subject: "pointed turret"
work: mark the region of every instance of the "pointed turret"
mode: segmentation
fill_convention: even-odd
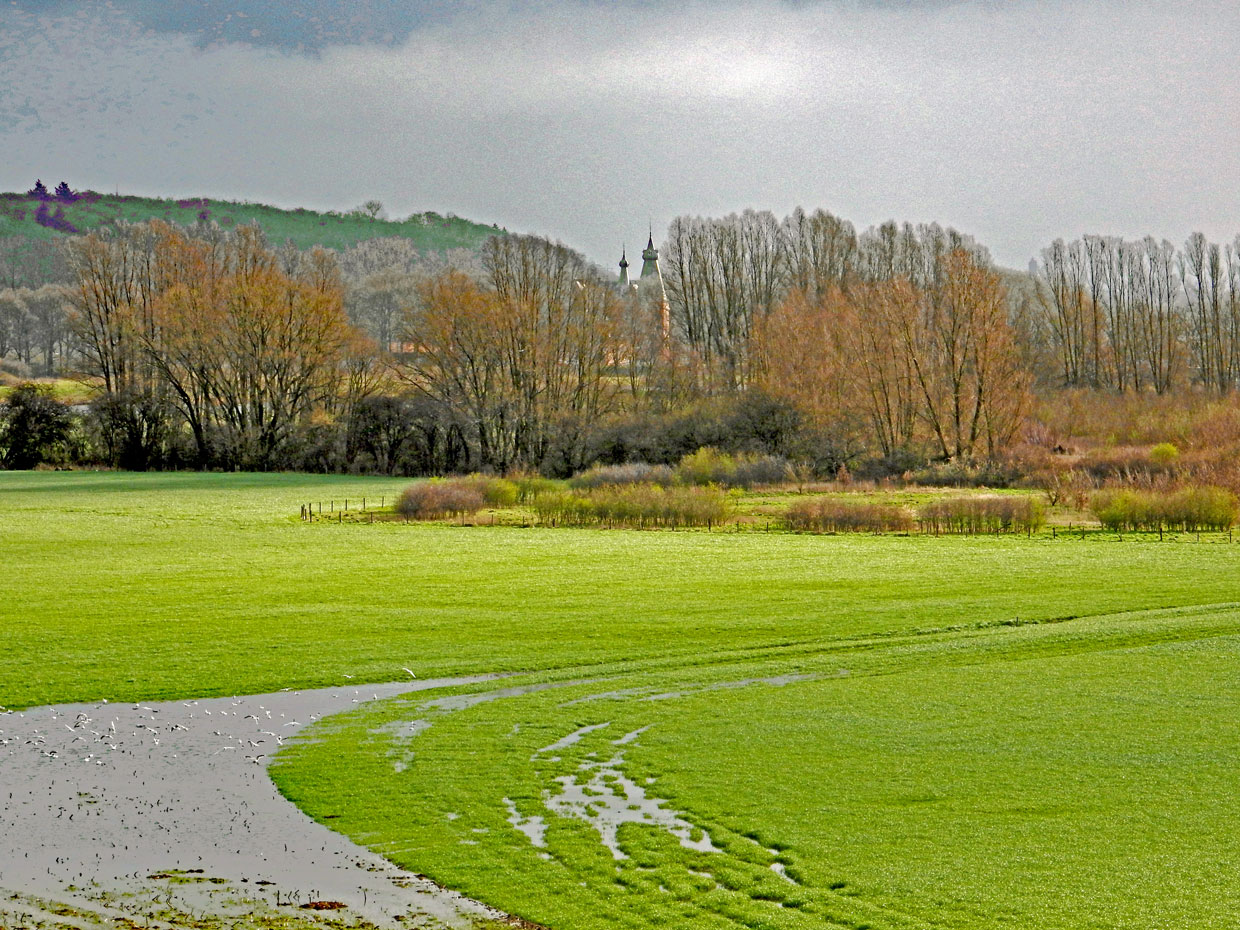
[[[619,277],[619,285],[626,286],[629,284],[628,271],[629,264],[626,257],[626,251],[622,247],[622,257],[619,263],[620,272]]]
[[[643,263],[640,278],[659,275],[658,257],[658,251],[653,244],[652,232],[651,231],[646,248],[642,252]]]
[[[655,289],[661,328],[665,347],[670,337],[670,307],[658,260],[659,254],[653,243],[652,229],[648,237],[647,247],[642,252],[643,264],[640,276],[643,286],[649,289]],[[649,284],[646,279],[651,279]]]

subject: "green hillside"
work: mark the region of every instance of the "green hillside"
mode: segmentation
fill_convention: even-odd
[[[484,239],[503,230],[450,215],[444,216],[431,212],[416,214],[402,221],[376,219],[357,213],[317,212],[302,208],[287,210],[262,204],[192,198],[178,200],[102,194],[86,191],[70,203],[55,199],[45,202],[22,193],[0,193],[0,237],[15,236],[42,239],[99,229],[119,221],[140,222],[152,219],[161,219],[180,224],[192,224],[201,220],[214,221],[226,228],[257,221],[274,243],[290,240],[301,249],[317,245],[340,249],[370,238],[393,236],[409,238],[422,250],[439,251],[456,248],[476,248]]]

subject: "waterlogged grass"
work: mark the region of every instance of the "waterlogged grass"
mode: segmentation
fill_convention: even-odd
[[[410,696],[325,722],[280,756],[273,774],[281,789],[309,812],[406,866],[511,912],[554,928],[935,928],[1231,927],[1240,902],[1240,739],[1233,724],[1240,693],[1240,614],[1233,608],[1205,608],[837,642],[821,649],[776,650],[686,670],[633,670],[588,681],[570,677],[524,693],[510,681],[490,686],[493,699],[454,705],[426,695]],[[616,857],[595,825],[561,806],[568,782],[599,808],[647,806],[647,822],[619,826]]]
[[[531,671],[655,660],[686,666],[742,650],[795,646],[812,650],[856,636],[1240,600],[1240,547],[1215,538],[1178,541],[1024,538],[816,537],[771,533],[645,532],[299,521],[300,503],[390,500],[408,480],[288,475],[0,473],[0,705],[15,706],[76,700],[157,698],[238,693],[404,678],[403,665],[423,677],[489,671]]]

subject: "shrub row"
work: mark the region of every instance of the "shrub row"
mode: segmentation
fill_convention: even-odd
[[[789,462],[780,456],[732,455],[711,447],[705,447],[682,458],[675,468],[665,465],[653,465],[641,462],[606,466],[596,466],[573,477],[569,485],[577,489],[587,489],[640,484],[667,487],[678,485],[734,487],[746,488],[780,483],[790,479]]]
[[[1170,492],[1142,491],[1129,489],[1101,490],[1090,498],[1090,509],[1106,529],[1117,531],[1159,531],[1165,528],[1193,532],[1201,530],[1226,530],[1231,528],[1240,516],[1240,500],[1229,491],[1216,487],[1189,487]]]
[[[662,487],[653,483],[544,494],[533,501],[531,506],[540,522],[549,526],[601,526],[643,528],[667,528],[712,526],[721,523],[727,515],[727,498],[718,488],[680,487]]]
[[[1041,499],[1032,497],[1000,496],[975,496],[943,499],[926,504],[918,509],[917,522],[922,532],[936,534],[964,534],[1031,533],[1040,529],[1045,521],[1045,508]]]
[[[829,497],[819,497],[796,502],[787,510],[786,521],[791,529],[802,532],[823,533],[864,532],[880,533],[887,532],[908,532],[913,526],[913,517],[906,507],[868,502],[851,502]]]
[[[1030,533],[1040,529],[1044,522],[1044,507],[1040,499],[1028,497],[950,497],[923,505],[915,514],[904,506],[866,502],[855,502],[828,497],[814,498],[793,503],[785,517],[789,528],[799,531],[821,533],[862,532],[881,533],[911,531],[915,526],[923,532],[936,535],[952,534]]]

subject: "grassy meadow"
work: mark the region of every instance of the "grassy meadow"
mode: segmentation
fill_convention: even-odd
[[[32,379],[15,377],[0,372],[0,402],[4,401],[19,383],[31,381],[49,388],[54,399],[64,404],[85,404],[93,400],[102,391],[99,386],[89,381],[66,378],[38,378]]]
[[[320,723],[278,757],[272,773],[281,789],[315,817],[446,885],[546,926],[727,928],[1225,927],[1240,906],[1240,754],[1233,720],[1240,692],[1240,546],[1217,534],[1159,540],[1147,535],[956,537],[592,530],[299,520],[301,503],[391,499],[408,480],[278,475],[64,473],[0,473],[0,705],[187,697],[382,680],[482,672],[515,673],[495,683],[387,701]],[[616,827],[614,853],[589,817],[608,811],[646,818]]]
[[[180,199],[104,194],[91,194],[71,203],[53,201],[47,206],[75,231],[85,233],[122,221],[136,223],[157,219],[190,226],[203,217],[227,227],[258,222],[274,244],[290,240],[301,250],[315,245],[343,249],[367,239],[385,236],[398,236],[411,239],[423,250],[440,251],[455,248],[474,249],[486,238],[502,231],[450,215],[445,217],[433,212],[415,214],[404,220],[386,220],[353,213],[319,212],[302,208],[289,210],[263,204],[198,198]],[[37,221],[39,202],[20,193],[0,194],[0,236],[20,236],[45,239],[65,232]]]

